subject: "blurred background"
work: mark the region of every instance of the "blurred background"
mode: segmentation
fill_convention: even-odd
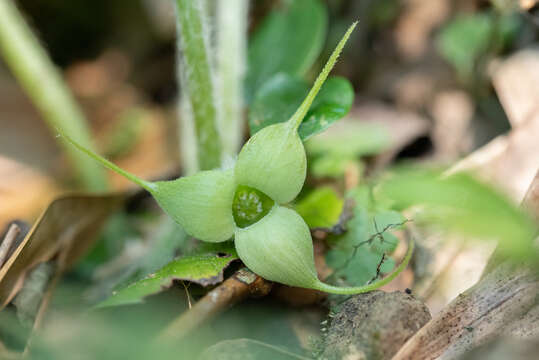
[[[393,164],[408,160],[450,167],[481,169],[480,175],[500,184],[500,189],[517,203],[521,201],[537,170],[539,149],[539,2],[535,0],[323,0],[329,13],[327,35],[320,55],[304,78],[311,84],[343,33],[352,22],[358,20],[359,24],[345,48],[333,73],[348,79],[353,86],[355,97],[350,113],[327,133],[354,132],[355,124],[374,124],[384,129],[390,141],[382,151],[358,150],[353,156],[365,158],[356,164],[338,163],[339,156],[318,158],[316,146],[309,147],[311,177],[307,187],[338,181],[342,189],[353,189],[364,175],[376,174]],[[171,0],[96,0],[92,1],[16,0],[17,5],[61,72],[87,117],[99,152],[122,167],[146,179],[174,178],[182,173],[177,104],[181,91],[177,81],[175,13]],[[66,158],[52,133],[0,57],[0,230],[15,218],[32,223],[52,199],[68,190],[78,190]],[[430,276],[418,289],[434,313],[478,279],[493,248],[468,249],[450,242],[442,245],[435,238],[433,247],[417,254],[415,275],[410,271],[402,276],[393,288],[402,288],[412,283],[413,276],[420,277],[422,260],[436,276]],[[77,268],[76,279],[96,270],[95,262],[115,260],[100,267],[99,287],[92,296],[97,299],[127,278],[115,278],[113,284],[102,284],[149,248],[139,245],[168,226],[154,212],[150,221],[145,217],[116,217],[106,234],[121,234],[122,242],[88,260]],[[249,2],[248,31],[252,35],[268,14],[294,0],[254,0]],[[268,302],[260,313],[249,303],[243,311],[275,316],[275,323],[260,332],[279,332],[279,316],[292,318],[296,329],[303,324],[295,312]],[[147,196],[139,193],[129,199],[126,210],[130,214],[147,205]],[[125,190],[131,186],[124,178],[109,173],[114,189]],[[225,332],[238,314],[232,312],[215,329]],[[309,347],[306,336],[290,347]],[[350,141],[368,143],[373,132]],[[313,324],[322,319],[317,309],[310,319]],[[155,322],[165,322],[168,315],[164,309]],[[163,301],[170,305],[180,289]],[[246,119],[243,138],[249,136]],[[287,342],[287,334],[282,333],[282,344]],[[179,306],[185,308],[188,298]],[[126,321],[120,313],[119,322]]]
[[[512,86],[496,91],[495,68],[505,58],[537,43],[538,30],[537,2],[532,0],[379,0],[345,1],[326,1],[329,11],[328,37],[318,63],[309,73],[312,79],[344,30],[353,20],[360,21],[333,74],[344,76],[352,82],[356,95],[352,118],[362,120],[373,120],[392,123],[394,140],[400,143],[399,156],[433,158],[447,165],[510,129],[510,119],[502,107],[504,97],[511,96]],[[142,177],[155,178],[177,171],[180,157],[178,153],[175,104],[179,92],[175,72],[175,27],[173,6],[169,0],[135,0],[128,5],[121,1],[72,2],[57,0],[19,0],[18,4],[55,63],[61,68],[68,83],[90,121],[101,152]],[[6,216],[27,218],[55,195],[69,177],[69,171],[51,134],[8,70],[0,60],[0,189],[3,197],[0,203],[0,224],[5,223]],[[259,0],[250,2],[249,31],[253,30],[271,10],[282,5],[280,1]],[[518,84],[521,78],[532,75],[517,63],[513,65],[510,81]],[[537,101],[537,87],[521,95]],[[522,62],[537,61],[536,53],[521,57]],[[115,178],[115,184],[120,187],[127,184],[121,179]]]
[[[344,76],[352,82],[356,95],[355,106],[350,115],[355,119],[393,123],[393,135],[400,144],[399,156],[428,158],[449,164],[508,130],[511,121],[503,107],[504,98],[512,95],[511,85],[496,90],[495,69],[504,58],[536,44],[539,24],[537,2],[532,0],[366,0],[358,1],[326,0],[329,11],[328,37],[318,63],[309,73],[312,79],[347,26],[357,18],[359,25],[333,73]],[[135,0],[127,6],[123,1],[72,2],[57,0],[18,0],[18,4],[55,63],[61,68],[68,83],[87,116],[99,145],[99,150],[129,170],[147,178],[154,178],[177,172],[180,157],[178,153],[175,104],[179,92],[175,72],[175,27],[173,6],[169,0]],[[51,134],[8,70],[0,61],[0,216],[0,226],[9,217],[27,218],[55,195],[69,177],[69,171]],[[280,1],[259,0],[250,2],[249,29],[253,30],[270,10],[282,5]],[[520,79],[531,75],[517,62],[509,80],[518,84]],[[537,62],[536,53],[521,56],[521,62]],[[537,101],[537,87],[521,95]],[[120,187],[127,183],[116,177],[114,184]]]

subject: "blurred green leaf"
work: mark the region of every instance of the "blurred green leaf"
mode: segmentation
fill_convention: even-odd
[[[305,143],[307,152],[313,155],[321,155],[330,153],[340,156],[359,157],[359,156],[376,154],[387,148],[389,144],[389,135],[385,129],[380,126],[373,124],[364,124],[357,122],[344,124],[340,128],[334,127],[331,132],[327,132],[311,139]]]
[[[523,259],[533,257],[537,258],[537,252],[533,246],[533,241],[538,233],[538,228],[531,218],[507,199],[492,188],[479,182],[469,175],[465,174],[457,174],[444,178],[439,171],[420,169],[404,168],[396,171],[392,177],[381,184],[380,193],[394,201],[396,206],[404,208],[416,205],[423,205],[423,210],[418,214],[418,219],[422,219],[441,226],[447,229],[478,238],[499,240],[499,250],[517,259]]]
[[[372,124],[365,124],[354,121],[345,121],[340,123],[329,131],[312,138],[305,142],[307,152],[310,157],[309,162],[310,163],[309,170],[314,176],[321,177],[339,177],[343,175],[349,164],[355,162],[361,170],[362,164],[358,159],[364,155],[370,155],[378,153],[387,148],[390,143],[389,136],[385,130],[380,126]]]
[[[245,339],[226,340],[209,347],[203,352],[199,358],[201,360],[218,360],[252,360],[297,359],[309,360],[310,359],[269,344],[255,340],[243,338]]]
[[[296,0],[287,2],[285,6],[271,12],[256,30],[251,39],[248,50],[248,67],[246,79],[246,95],[250,103],[258,89],[277,73],[285,73],[302,77],[312,65],[320,53],[326,36],[327,26],[327,8],[318,0]]]
[[[331,187],[320,187],[311,192],[307,196],[297,203],[296,208],[297,212],[301,215],[310,228],[328,228],[337,224],[343,207],[343,200]]]
[[[167,216],[157,230],[155,237],[155,242],[143,258],[133,264],[133,278],[137,280],[144,276],[161,268],[174,259],[177,254],[178,249],[181,249],[187,240],[188,236],[180,225]]]
[[[491,37],[493,34],[493,19],[489,14],[483,13],[458,16],[442,29],[438,39],[438,45],[440,53],[448,62],[452,64],[460,75],[464,77],[470,77],[474,70],[475,63],[480,56],[486,52],[490,44]]]
[[[111,297],[97,305],[97,307],[104,307],[139,303],[143,302],[144,297],[161,292],[163,289],[171,286],[174,280],[182,280],[194,282],[204,286],[217,284],[223,280],[223,270],[233,261],[237,259],[235,252],[231,251],[221,256],[214,254],[197,255],[182,257],[171,262],[156,272],[113,293]]]
[[[124,156],[130,151],[140,138],[143,133],[144,127],[150,119],[148,118],[148,114],[144,109],[138,108],[129,108],[119,115],[120,116],[118,120],[106,135],[104,142],[104,156],[108,158],[114,158]]]
[[[347,224],[347,232],[343,235],[332,238],[332,248],[326,255],[326,261],[329,266],[334,269],[334,276],[342,278],[352,285],[362,285],[366,283],[377,275],[377,268],[384,253],[389,254],[393,252],[398,244],[399,240],[391,231],[401,228],[406,219],[401,214],[375,203],[372,197],[371,190],[366,186],[361,186],[349,194],[355,201],[354,216]],[[380,268],[380,273],[387,273],[396,265],[392,258],[386,258]]]
[[[249,123],[251,135],[269,125],[286,121],[292,116],[301,103],[308,92],[309,88],[305,82],[294,77],[284,74],[278,74],[266,83],[257,94],[254,100],[249,113]],[[330,77],[323,86],[298,130],[301,138],[305,140],[314,135],[321,132],[346,115],[352,106],[354,95],[353,89],[348,80],[338,77]]]
[[[363,167],[362,163],[353,156],[345,156],[334,154],[329,153],[318,157],[316,157],[311,160],[309,169],[310,173],[316,177],[332,177],[337,178],[343,176],[347,167],[352,163],[357,161],[358,166],[361,170]]]

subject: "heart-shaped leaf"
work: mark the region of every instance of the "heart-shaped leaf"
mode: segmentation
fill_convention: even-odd
[[[298,78],[281,73],[275,76],[260,89],[254,100],[249,113],[249,123],[251,135],[269,125],[286,121],[292,116],[303,100],[309,89],[307,84]],[[301,139],[305,140],[314,135],[323,131],[347,114],[352,105],[354,97],[353,89],[348,80],[340,77],[331,77],[325,82],[298,130]]]

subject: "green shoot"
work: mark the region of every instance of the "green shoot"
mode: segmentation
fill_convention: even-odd
[[[60,74],[14,4],[12,0],[0,0],[0,50],[7,64],[42,116],[51,131],[54,132],[58,129],[72,137],[87,148],[92,148],[91,134],[84,116],[64,82]],[[75,149],[67,145],[64,149],[68,156],[79,180],[86,189],[93,190],[104,190],[107,186],[105,172],[95,162],[80,153]]]

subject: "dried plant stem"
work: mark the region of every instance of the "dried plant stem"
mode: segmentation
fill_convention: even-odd
[[[16,239],[20,232],[19,226],[13,223],[10,226],[0,245],[0,268],[7,259],[9,253]]]
[[[7,64],[19,82],[40,112],[52,132],[56,133],[58,129],[64,133],[69,135],[88,148],[92,148],[91,135],[85,118],[64,82],[60,74],[14,4],[13,0],[0,0],[0,49]],[[107,184],[104,170],[99,165],[67,144],[64,148],[69,157],[80,182],[87,190],[104,190]]]
[[[200,1],[184,0],[176,0],[177,10],[177,18],[179,61],[179,76],[183,95],[188,101],[184,106],[192,116],[193,126],[196,138],[196,154],[199,170],[205,170],[219,167],[221,163],[221,142],[217,128],[217,111],[215,97],[215,87],[209,49],[208,31],[204,22],[204,12],[203,5]],[[193,154],[193,150],[183,148],[182,155]],[[183,116],[183,121],[190,121],[190,116]],[[193,163],[193,158],[183,162]],[[182,126],[185,128],[189,129],[189,126]],[[194,173],[194,168],[189,170]],[[183,146],[190,146],[188,143]]]
[[[188,310],[182,314],[169,325],[158,337],[158,341],[173,341],[181,338],[193,329],[207,321],[217,314],[250,296],[258,297],[267,295],[271,289],[271,283],[258,276],[246,269],[241,269],[233,275],[207,294]]]

